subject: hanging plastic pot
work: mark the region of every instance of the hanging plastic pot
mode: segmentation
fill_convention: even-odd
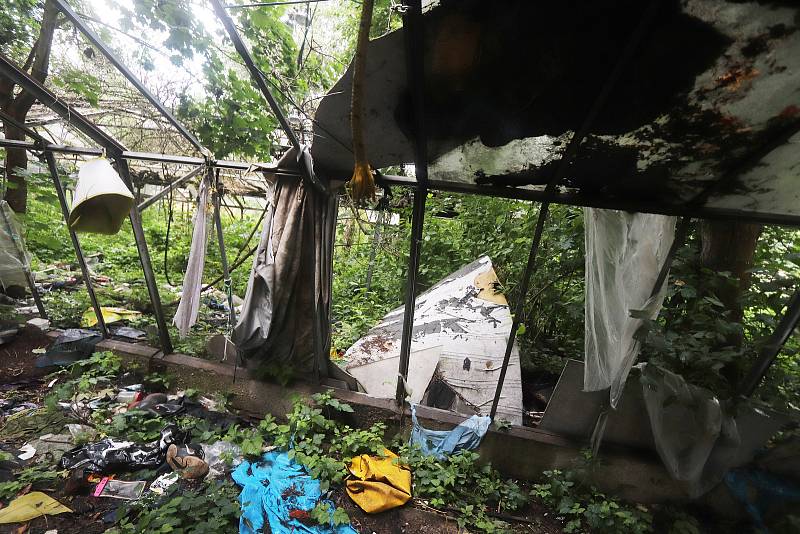
[[[108,161],[104,159],[94,159],[83,164],[79,171],[72,209],[70,213],[68,223],[71,228],[77,232],[83,232],[113,235],[119,231],[134,202],[134,196]]]

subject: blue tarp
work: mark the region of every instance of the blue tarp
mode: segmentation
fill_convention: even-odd
[[[447,431],[428,430],[419,424],[416,414],[416,405],[411,404],[411,408],[413,425],[410,444],[419,446],[423,453],[442,459],[447,455],[462,450],[473,450],[479,446],[483,437],[487,432],[491,421],[491,417],[474,415],[461,423],[451,430]]]
[[[241,486],[240,503],[242,511],[239,530],[240,534],[255,534],[263,531],[266,516],[272,534],[295,534],[299,533],[320,534],[358,534],[350,525],[311,525],[300,521],[294,516],[303,515],[293,511],[297,510],[309,512],[315,508],[321,497],[320,485],[318,481],[307,475],[302,466],[291,460],[285,452],[274,452],[265,453],[259,462],[251,463],[245,460],[232,474],[234,481]],[[329,503],[331,512],[334,508],[333,502],[323,501]]]

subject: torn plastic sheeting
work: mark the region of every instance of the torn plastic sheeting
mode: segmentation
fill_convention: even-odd
[[[87,444],[73,449],[65,453],[60,462],[61,467],[65,469],[83,468],[87,470],[100,473],[121,470],[128,471],[145,468],[156,468],[164,463],[168,447],[174,443],[183,443],[186,439],[186,433],[180,431],[176,425],[169,425],[162,430],[160,440],[143,445],[128,441],[123,441],[107,438],[95,443]]]
[[[7,507],[0,509],[0,524],[16,523],[28,521],[44,515],[55,515],[63,513],[71,513],[72,510],[51,497],[42,492],[34,491],[12,500]]]
[[[722,481],[725,474],[731,469],[748,463],[752,458],[756,449],[764,445],[771,436],[783,426],[782,418],[777,414],[764,412],[751,406],[723,404],[708,390],[688,383],[681,376],[648,363],[642,365],[642,385],[644,398],[657,451],[670,475],[677,480],[686,482],[688,495],[694,498],[704,494]]]
[[[0,200],[0,284],[4,289],[14,286],[27,287],[27,279],[25,273],[30,271],[30,255],[26,250],[23,238],[22,228],[13,211],[5,200]]]
[[[48,349],[43,356],[37,358],[35,363],[37,367],[45,367],[57,365],[62,366],[71,365],[76,362],[89,357],[94,351],[96,346],[102,339],[102,335],[98,332],[92,330],[82,329],[67,329],[62,333]]]
[[[321,499],[320,483],[305,473],[304,469],[284,452],[273,451],[264,454],[259,462],[251,463],[245,460],[232,474],[234,481],[243,488],[240,497],[242,512],[239,530],[240,534],[255,534],[263,530],[265,523],[265,516],[272,534],[294,534],[298,533],[319,534],[358,534],[350,525],[333,526],[332,522],[327,525],[308,525],[300,521],[297,516],[306,515],[313,510]]]
[[[444,431],[426,429],[419,424],[416,413],[416,405],[411,405],[412,420],[413,426],[410,441],[412,445],[418,445],[423,453],[427,455],[432,455],[440,459],[444,458],[448,454],[454,453],[463,450],[474,450],[479,446],[491,423],[491,418],[487,416],[479,416],[475,415],[460,423],[452,430]]]
[[[385,448],[384,457],[372,456],[365,454],[353,458],[347,469],[354,478],[347,480],[346,485],[347,494],[361,509],[368,513],[379,513],[403,505],[411,498],[412,478],[411,472],[408,468],[397,463],[398,456]]]
[[[596,391],[610,388],[610,406],[616,408],[629,372],[637,357],[640,343],[634,336],[642,323],[642,316],[633,317],[631,312],[640,311],[649,319],[655,319],[662,305],[665,284],[652,299],[651,294],[674,237],[675,217],[589,208],[584,208],[585,242],[585,348],[584,391]]]
[[[224,475],[242,463],[243,459],[240,447],[229,442],[219,440],[211,444],[200,444],[205,454],[204,460],[208,463],[209,469],[208,478],[216,478]]]
[[[97,497],[105,497],[126,500],[135,500],[139,499],[144,491],[146,485],[146,481],[126,481],[110,479],[109,477],[104,477],[96,486],[92,496]]]
[[[174,317],[173,322],[177,328],[181,338],[186,337],[192,325],[196,322],[199,309],[208,233],[207,213],[209,186],[208,181],[205,176],[200,183],[196,213],[194,218],[192,240],[188,262],[183,282],[181,298]]]

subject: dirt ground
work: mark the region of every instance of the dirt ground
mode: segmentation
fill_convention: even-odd
[[[104,532],[113,525],[114,510],[123,502],[112,499],[101,499],[88,496],[68,496],[67,481],[61,480],[51,488],[39,488],[72,509],[75,513],[41,517],[23,525],[0,525],[0,533],[31,533],[42,534],[53,529],[60,534],[92,534]],[[37,329],[25,327],[12,342],[0,347],[0,398],[19,398],[28,402],[41,403],[48,390],[44,377],[53,370],[35,368],[34,361],[37,356],[33,349],[46,348],[53,340]],[[428,509],[420,502],[378,514],[369,515],[360,510],[347,496],[343,489],[336,489],[333,496],[335,503],[346,510],[351,519],[353,527],[362,534],[426,534],[455,533],[460,532],[454,515]],[[514,531],[548,534],[560,533],[561,529],[556,519],[546,517],[543,511],[532,505],[520,515],[523,521],[509,521]],[[5,444],[5,448],[22,445],[16,444]]]

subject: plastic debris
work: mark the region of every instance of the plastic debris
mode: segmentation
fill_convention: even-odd
[[[71,513],[72,510],[49,496],[41,492],[35,491],[17,498],[10,502],[8,506],[0,510],[0,524],[24,522],[31,520],[44,515],[55,515],[63,513]]]
[[[423,427],[419,424],[416,413],[416,405],[411,405],[413,427],[410,440],[412,445],[418,445],[424,454],[434,456],[441,459],[447,455],[462,450],[473,450],[479,446],[491,423],[491,418],[487,416],[480,416],[474,415],[461,423],[451,430],[447,431],[430,430]]]
[[[346,481],[346,490],[351,499],[363,510],[368,513],[379,513],[403,505],[411,498],[411,491],[412,475],[409,469],[396,463],[397,455],[388,450],[384,450],[384,457],[372,456],[364,454],[352,459],[348,469],[353,478]]]
[[[36,450],[33,446],[29,444],[24,444],[20,449],[21,453],[17,457],[21,460],[26,461],[32,459],[36,454]]]
[[[108,477],[104,477],[97,485],[93,493],[93,497],[106,497],[127,500],[136,500],[141,497],[146,485],[146,481],[124,481],[112,479]]]
[[[241,448],[228,442],[219,440],[211,444],[202,444],[201,446],[205,454],[204,458],[209,467],[208,478],[216,478],[225,475],[233,468],[237,467],[243,460]]]
[[[328,525],[309,525],[300,520],[320,503],[321,494],[319,481],[312,478],[284,452],[273,451],[264,454],[259,462],[253,463],[244,460],[232,474],[233,480],[243,488],[240,497],[242,512],[239,530],[240,534],[254,534],[263,530],[265,523],[265,516],[272,534],[308,533],[313,534],[357,534],[350,525],[333,526],[332,520]],[[331,511],[335,507],[331,503]]]
[[[23,449],[28,448],[33,450],[35,455],[40,457],[36,460],[40,462],[47,459],[48,455],[52,456],[52,459],[56,461],[60,459],[61,455],[74,447],[74,440],[72,436],[68,434],[52,434],[48,433],[30,441],[23,446]],[[20,457],[22,459],[29,459]]]
[[[120,326],[115,328],[111,329],[111,334],[115,336],[122,337],[134,340],[138,340],[146,338],[147,334],[144,331],[125,326]]]
[[[138,318],[141,316],[141,312],[118,307],[101,307],[101,313],[106,324],[108,324],[124,320],[129,320]],[[86,327],[92,327],[98,324],[96,315],[93,308],[89,307],[83,314],[81,324]]]
[[[188,479],[200,479],[205,477],[209,471],[209,465],[204,461],[202,448],[193,446],[180,446],[173,444],[167,448],[166,460],[172,469],[180,474],[181,478]]]
[[[102,335],[95,331],[83,329],[67,329],[58,337],[52,346],[48,349],[44,355],[37,358],[35,363],[36,367],[63,366],[71,365],[76,362],[86,358],[94,351],[96,344],[102,341]]]
[[[128,441],[122,441],[109,438],[73,449],[64,454],[60,462],[62,468],[69,469],[84,468],[91,471],[100,473],[121,470],[132,470],[144,468],[155,468],[164,463],[168,446],[174,443],[181,443],[185,441],[185,433],[181,432],[176,425],[169,425],[161,431],[161,440],[143,445]]]
[[[789,480],[778,477],[763,471],[741,469],[729,471],[724,478],[725,483],[733,495],[743,504],[759,530],[765,529],[764,516],[771,507],[777,506],[787,501],[794,502],[800,502],[800,486]]]
[[[164,495],[169,487],[176,483],[181,478],[179,473],[175,472],[166,473],[156,478],[150,485],[147,491],[160,495]]]

